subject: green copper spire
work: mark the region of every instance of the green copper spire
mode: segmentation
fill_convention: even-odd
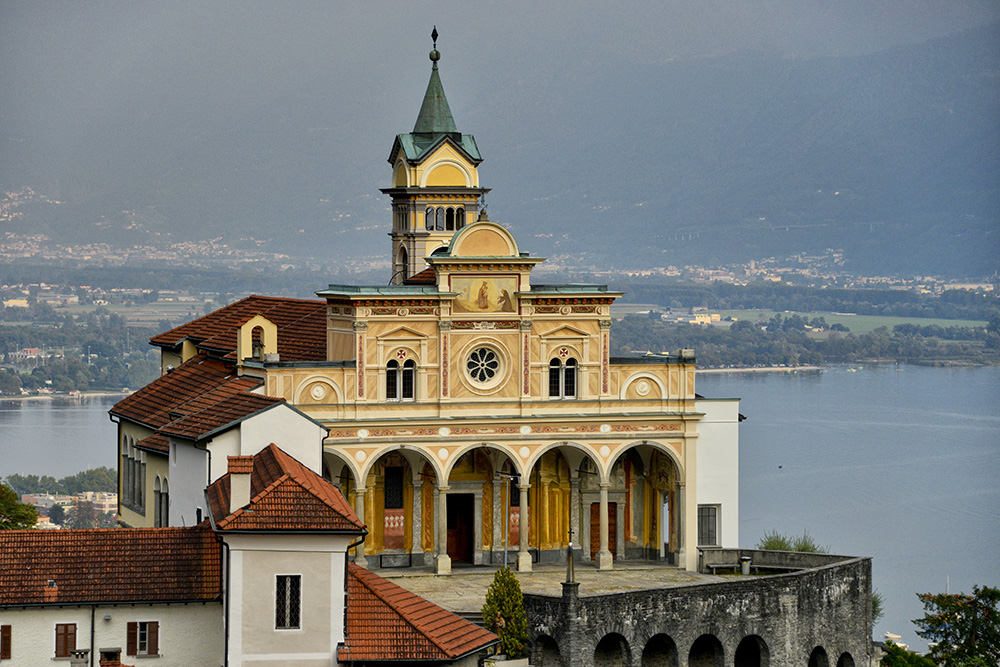
[[[416,123],[413,130],[413,134],[432,134],[437,135],[458,132],[439,76],[437,63],[440,59],[440,53],[436,48],[436,41],[438,34],[435,25],[432,35],[433,47],[429,57],[433,64],[430,78]]]

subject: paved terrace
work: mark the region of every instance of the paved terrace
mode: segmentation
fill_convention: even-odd
[[[490,566],[465,566],[453,564],[452,575],[436,576],[431,568],[375,569],[378,574],[451,611],[467,617],[473,617],[480,612],[485,600],[485,595],[497,568]],[[603,594],[672,587],[693,584],[725,581],[724,577],[685,571],[672,566],[652,563],[631,563],[615,562],[614,569],[600,571],[590,564],[577,562],[574,577],[580,584],[579,597]],[[523,592],[562,597],[562,584],[566,579],[566,564],[536,564],[530,573],[515,573]]]

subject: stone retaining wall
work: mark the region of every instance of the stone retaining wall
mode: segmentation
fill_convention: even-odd
[[[735,665],[742,667],[801,665],[805,667],[867,667],[871,642],[871,559],[808,554],[787,554],[744,550],[707,551],[716,562],[739,562],[739,555],[747,555],[761,563],[787,567],[813,565],[801,571],[767,576],[732,576],[721,582],[591,596],[577,595],[577,585],[565,584],[563,598],[532,594],[524,595],[532,644],[532,663],[535,667],[608,665],[682,667]]]

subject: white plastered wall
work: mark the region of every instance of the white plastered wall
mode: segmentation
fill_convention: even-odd
[[[318,474],[322,474],[322,443],[327,434],[326,429],[289,406],[283,404],[247,419],[241,424],[240,432],[239,455],[253,455],[273,443]]]
[[[267,665],[335,665],[337,645],[344,641],[346,548],[351,541],[350,536],[322,535],[226,535],[225,539],[230,546],[230,613],[229,664],[233,667],[251,667]],[[296,630],[274,628],[276,575],[301,575],[301,628]]]
[[[699,436],[697,442],[697,505],[717,505],[720,509],[720,528],[719,536],[720,546],[727,548],[738,548],[739,541],[739,399],[698,399],[696,403],[696,410],[705,414],[698,424]]]
[[[223,608],[220,602],[180,605],[97,605],[93,614],[93,647],[96,666],[101,648],[121,648],[123,663],[134,664],[140,659],[126,655],[128,622],[159,622],[159,657],[152,661],[158,667],[180,667],[221,664],[223,655]],[[55,660],[55,625],[61,623],[76,623],[77,649],[91,648],[91,606],[78,607],[46,607],[12,610],[0,609],[0,624],[11,626],[11,660],[3,660],[4,667],[34,667],[47,664],[68,664],[68,660]],[[110,620],[104,621],[105,614],[112,616]]]

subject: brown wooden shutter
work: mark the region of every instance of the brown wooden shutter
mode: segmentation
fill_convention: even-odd
[[[158,622],[149,622],[147,625],[147,653],[150,655],[158,655]]]
[[[138,630],[136,622],[129,622],[127,625],[127,647],[126,651],[127,655],[132,656],[137,655],[137,646]]]
[[[11,625],[2,625],[0,628],[0,659],[11,659]]]
[[[76,624],[56,624],[56,657],[70,657],[71,652],[75,650],[76,646]]]

